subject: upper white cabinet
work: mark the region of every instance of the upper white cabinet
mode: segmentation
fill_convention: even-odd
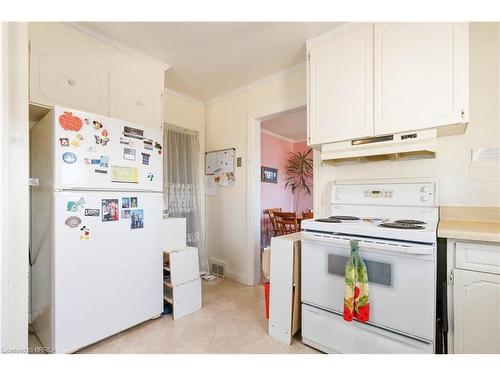
[[[468,26],[464,23],[376,23],[374,29],[375,115],[375,134],[384,134],[435,127],[452,124],[468,122]]]
[[[74,59],[63,54],[38,49],[36,44],[31,47],[31,69],[30,73],[31,79],[30,102],[52,106],[57,104],[71,107],[78,104],[77,109],[100,114],[106,114],[108,109],[108,76],[106,71],[96,66],[90,61]]]
[[[163,104],[164,76],[167,65],[141,54],[81,25],[58,23],[29,23],[30,49],[30,102],[48,107],[58,105],[99,114],[137,123],[152,128],[161,129],[163,122]]]
[[[127,75],[110,72],[110,117],[118,118],[132,122],[139,123],[161,123],[163,120],[163,113],[162,109],[163,103],[163,90],[159,90],[156,86],[145,85],[142,81],[133,78]]]
[[[368,25],[361,27],[348,28],[341,33],[332,35],[324,39],[317,45],[308,44],[309,106],[309,144],[317,144],[373,135],[373,25]]]
[[[468,122],[468,23],[377,23],[373,24],[347,24],[308,41],[308,141],[310,145],[316,145],[361,138],[437,127]]]

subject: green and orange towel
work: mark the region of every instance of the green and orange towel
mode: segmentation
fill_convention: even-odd
[[[345,321],[350,321],[354,318],[361,322],[365,322],[369,320],[369,297],[368,276],[366,266],[358,251],[358,241],[354,240],[350,240],[351,253],[346,263],[345,270],[345,283],[344,306],[343,317]]]

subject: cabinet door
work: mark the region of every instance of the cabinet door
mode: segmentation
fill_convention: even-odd
[[[110,116],[116,118],[132,122],[159,130],[162,125],[162,106],[163,92],[154,85],[148,85],[141,82],[140,77],[127,76],[111,72],[110,77]]]
[[[40,50],[33,44],[30,57],[30,102],[52,107],[58,105],[97,114],[108,115],[108,73],[106,69],[95,65],[90,61],[79,60],[60,53]]]
[[[454,269],[454,343],[455,353],[500,353],[500,275],[469,271],[460,270]]]
[[[308,67],[309,88],[308,93],[309,106],[308,137],[310,145],[320,144],[351,139],[373,135],[373,25],[364,25],[337,36],[309,50]]]
[[[463,23],[377,23],[374,30],[375,88],[375,134],[379,135],[467,122],[468,118],[468,25]]]

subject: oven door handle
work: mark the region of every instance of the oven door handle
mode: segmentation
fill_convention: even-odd
[[[359,244],[360,250],[377,250],[394,252],[398,253],[414,255],[429,255],[433,254],[434,249],[432,245],[422,245],[412,244],[404,245],[389,243],[382,243],[370,242],[362,240],[359,240]],[[308,232],[301,232],[301,240],[309,242],[319,241],[328,244],[334,244],[338,246],[345,246],[348,250],[349,246],[349,240],[340,238],[336,238],[325,234],[315,234]]]

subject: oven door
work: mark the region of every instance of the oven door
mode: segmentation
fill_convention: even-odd
[[[349,239],[359,239],[359,252],[367,267],[369,283],[370,311],[369,324],[412,337],[434,342],[435,301],[435,247],[431,245],[373,239],[365,239],[309,232],[302,232],[302,272],[302,283],[301,288],[302,302],[341,315],[343,311],[344,285],[344,266],[350,254]]]

